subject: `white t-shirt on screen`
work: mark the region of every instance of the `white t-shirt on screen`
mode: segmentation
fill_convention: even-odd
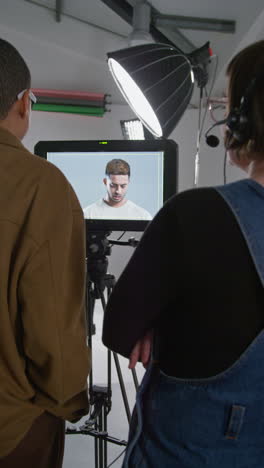
[[[152,218],[151,214],[146,210],[132,202],[133,201],[127,200],[124,204],[119,207],[113,207],[108,205],[102,198],[94,203],[84,208],[84,217],[87,219],[102,219],[141,220],[151,220]]]

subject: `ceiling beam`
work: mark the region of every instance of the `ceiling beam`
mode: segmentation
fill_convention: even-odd
[[[100,0],[111,9],[125,21],[129,24],[132,24],[133,14],[133,7],[125,0]]]
[[[163,15],[158,10],[151,6],[151,14],[152,20],[150,26],[150,33],[156,42],[161,42],[170,44],[176,48],[180,52],[184,51],[186,53],[192,52],[196,47],[179,29],[185,29],[211,31],[215,31],[223,33],[235,33],[236,22],[232,20],[225,20],[221,19],[193,17],[170,15]],[[133,25],[133,6],[125,0],[100,0],[110,8],[124,20],[131,25]]]
[[[100,0],[110,8],[125,21],[132,26],[133,24],[133,7],[125,0]],[[156,42],[164,43],[172,45],[178,52],[183,53],[183,51],[178,44],[174,43],[151,22],[150,27],[150,33],[153,37]],[[195,49],[195,46],[191,42],[186,39],[186,44],[187,40],[191,49],[184,52],[189,52]],[[153,15],[160,14],[157,10],[151,7],[151,11]]]
[[[184,53],[187,54],[191,53],[195,48],[194,44],[182,33],[178,29],[174,29],[170,28],[171,29],[160,27],[159,29],[162,33],[166,34],[166,36],[173,44],[177,44]]]
[[[204,18],[181,16],[172,15],[154,14],[154,22],[155,26],[164,28],[168,27],[172,29],[178,28],[183,29],[214,31],[225,33],[235,33],[235,21],[231,20],[225,20],[209,18]]]
[[[101,31],[112,34],[125,40],[127,36],[123,34],[113,31],[109,29],[105,28],[81,18],[66,13],[61,10],[61,16],[71,19],[84,24],[92,27]],[[52,8],[37,1],[33,0],[24,0],[24,1],[37,6],[41,8],[45,9],[54,13],[55,12],[56,14],[56,8]]]

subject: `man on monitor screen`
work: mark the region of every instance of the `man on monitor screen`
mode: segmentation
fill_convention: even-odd
[[[84,208],[84,216],[88,219],[116,219],[147,220],[151,220],[152,218],[151,214],[146,210],[126,198],[126,195],[130,181],[130,167],[128,163],[121,159],[113,159],[107,163],[105,171],[105,178],[102,180],[106,188],[106,193],[105,197],[100,199],[94,203]]]

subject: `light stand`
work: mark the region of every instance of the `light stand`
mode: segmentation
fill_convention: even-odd
[[[86,434],[94,437],[95,463],[95,468],[107,468],[107,461],[108,457],[107,448],[107,443],[109,442],[117,445],[126,446],[126,441],[108,435],[107,418],[112,406],[112,383],[111,379],[112,369],[112,356],[113,356],[124,405],[128,422],[130,424],[131,414],[126,391],[119,360],[118,354],[107,349],[107,384],[103,386],[94,385],[93,378],[93,371],[91,371],[89,378],[89,392],[90,406],[92,409],[90,416],[79,430],[73,429],[67,429],[67,434]],[[107,301],[115,284],[115,277],[107,273],[108,263],[107,256],[111,255],[111,244],[136,246],[137,242],[133,238],[128,242],[109,241],[107,238],[111,232],[99,231],[101,232],[90,232],[87,236],[86,242],[87,262],[86,305],[86,317],[88,328],[88,343],[92,353],[92,336],[96,331],[93,318],[95,305],[96,300],[100,300],[104,312],[106,307],[105,292],[106,290]],[[132,375],[136,391],[138,388],[138,381],[135,369],[132,369]]]

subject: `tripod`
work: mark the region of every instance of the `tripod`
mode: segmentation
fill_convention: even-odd
[[[89,418],[80,429],[78,433],[90,435],[94,437],[95,462],[95,468],[107,468],[108,453],[107,452],[107,445],[109,442],[121,446],[126,446],[127,442],[110,436],[108,433],[107,418],[112,406],[112,357],[113,357],[120,387],[128,423],[130,423],[131,418],[131,414],[118,354],[107,349],[107,382],[105,386],[100,386],[94,385],[93,378],[93,371],[91,371],[89,378],[89,390],[90,404],[92,411]],[[106,307],[105,290],[106,290],[107,301],[115,284],[115,277],[107,273],[108,263],[107,256],[111,255],[111,249],[110,242],[106,239],[110,232],[91,232],[87,237],[87,244],[86,248],[88,257],[87,266],[86,297],[86,317],[88,328],[88,343],[92,352],[92,337],[96,331],[93,319],[96,300],[100,300],[104,312]],[[134,369],[131,371],[136,391],[138,388],[138,379]],[[74,430],[68,430],[67,433],[77,433]],[[124,245],[134,245],[132,243],[121,243]],[[117,241],[111,241],[113,243],[122,244]]]

